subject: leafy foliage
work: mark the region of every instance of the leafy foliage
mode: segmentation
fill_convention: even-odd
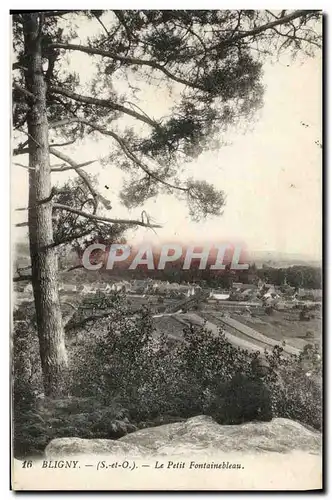
[[[170,343],[166,336],[156,338],[148,311],[144,310],[133,318],[119,317],[118,321],[112,321],[105,330],[98,329],[98,335],[86,338],[82,344],[77,346],[73,360],[76,369],[72,378],[75,383],[74,393],[86,395],[99,394],[107,400],[111,400],[115,395],[123,401],[126,407],[131,409],[131,417],[136,424],[145,419],[150,420],[159,415],[171,415],[184,418],[209,411],[210,407],[220,395],[216,391],[220,384],[230,381],[237,372],[253,378],[251,363],[258,355],[235,347],[227,341],[222,331],[217,337],[206,329],[194,327],[184,330],[184,341],[170,347]],[[271,354],[266,353],[269,369],[265,382],[271,391],[273,404],[273,415],[295,419],[317,428],[321,427],[321,396],[320,391],[321,361],[317,347],[305,350],[299,357],[284,358],[281,348],[275,347]]]
[[[38,357],[38,344],[33,324],[28,320],[20,320],[14,333],[14,441],[18,454],[40,453],[52,438],[62,436],[101,437],[115,439],[138,428],[185,419],[198,414],[210,414],[220,422],[224,420],[223,392],[234,376],[241,374],[254,381],[256,376],[252,369],[252,362],[258,355],[235,347],[228,342],[223,332],[216,336],[204,328],[193,327],[184,329],[182,342],[174,342],[164,334],[156,335],[149,310],[145,308],[133,314],[123,294],[115,293],[110,296],[87,297],[71,320],[73,324],[68,330],[68,351],[70,359],[70,399],[55,401],[42,398],[41,373]],[[322,417],[321,378],[322,362],[318,347],[309,344],[299,356],[284,357],[282,348],[276,346],[272,352],[265,354],[269,369],[263,380],[271,395],[273,416],[291,418],[320,430]],[[22,310],[19,317],[26,317],[26,313]]]

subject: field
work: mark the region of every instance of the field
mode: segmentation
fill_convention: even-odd
[[[298,314],[291,314],[278,311],[273,311],[273,316],[266,315],[262,317],[250,317],[243,315],[234,315],[233,317],[244,324],[273,339],[280,341],[284,340],[295,347],[302,349],[306,344],[314,342],[321,344],[322,338],[322,331],[321,320],[318,316],[308,321],[299,321]]]
[[[308,320],[299,320],[299,309],[289,309],[284,311],[274,310],[271,315],[267,314],[263,307],[250,308],[250,314],[245,304],[231,304],[226,302],[221,304],[203,304],[199,313],[208,320],[212,321],[220,315],[221,320],[223,316],[229,317],[245,325],[270,338],[280,342],[284,342],[301,350],[307,343],[318,343],[320,346],[322,342],[322,316],[320,311],[315,311],[311,314],[315,317]]]
[[[219,328],[223,329],[231,342],[235,345],[258,350],[271,349],[274,344],[286,344],[286,349],[290,353],[302,350],[305,345],[316,343],[321,347],[322,339],[321,311],[315,311],[312,319],[300,321],[299,310],[291,309],[284,311],[273,310],[272,314],[267,314],[261,304],[255,304],[251,307],[246,303],[238,303],[225,301],[221,303],[206,301],[188,307],[185,314],[179,313],[173,315],[163,314],[164,309],[179,303],[179,299],[163,298],[161,302],[156,295],[129,295],[128,299],[134,312],[141,309],[144,305],[148,306],[154,316],[154,322],[157,334],[162,332],[168,335],[171,339],[180,340],[183,336],[183,328],[189,324],[209,324],[209,328],[217,334]],[[76,307],[82,298],[76,293],[61,292],[60,296],[64,317],[72,315],[72,307]],[[32,293],[18,293],[14,299],[17,305],[25,301],[32,301]]]
[[[219,327],[224,330],[229,340],[234,344],[245,348],[261,350],[270,349],[277,344],[284,347],[285,351],[292,355],[298,353],[308,344],[318,344],[321,348],[322,340],[322,328],[321,313],[317,311],[314,313],[315,317],[308,320],[299,320],[299,310],[275,311],[270,315],[264,312],[263,308],[259,308],[249,313],[245,305],[238,304],[236,307],[232,307],[202,303],[197,310],[189,309],[186,313],[160,317],[155,319],[156,328],[165,332],[174,338],[181,338],[183,329],[186,324],[206,324],[211,331],[217,333]]]

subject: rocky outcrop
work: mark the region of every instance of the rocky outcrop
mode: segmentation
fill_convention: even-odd
[[[165,456],[186,456],[193,454],[203,454],[209,456],[222,453],[256,454],[273,453],[284,453],[296,451],[319,455],[321,450],[321,434],[304,426],[297,422],[282,418],[276,418],[269,422],[253,422],[240,425],[219,425],[210,417],[202,415],[184,421],[136,431],[117,440],[100,439],[60,438],[52,440],[45,449],[46,458],[85,455],[103,455],[108,454],[134,457]]]

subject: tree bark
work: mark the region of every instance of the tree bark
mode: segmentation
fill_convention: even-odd
[[[28,97],[29,109],[27,119],[29,139],[29,237],[32,271],[32,283],[36,313],[37,329],[38,334],[45,395],[52,397],[62,396],[66,391],[66,383],[67,359],[64,332],[58,292],[57,254],[53,244],[51,177],[48,137],[48,124],[46,110],[46,86],[43,75],[41,42],[42,20],[37,13],[24,14],[24,30],[25,50],[27,63],[26,82],[26,89],[35,97]]]

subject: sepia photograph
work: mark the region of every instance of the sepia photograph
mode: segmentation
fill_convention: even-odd
[[[10,10],[10,150],[11,302],[10,306],[11,490],[20,491],[316,491],[323,489],[323,267],[323,12],[319,10],[214,10],[70,10]]]

